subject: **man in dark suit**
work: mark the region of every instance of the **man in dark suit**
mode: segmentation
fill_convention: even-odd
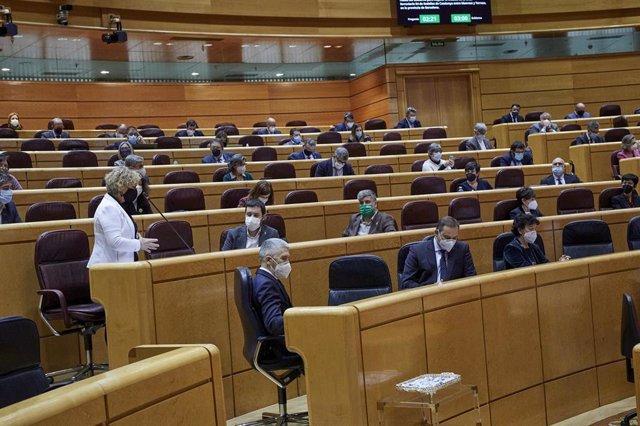
[[[514,166],[531,165],[533,164],[533,159],[531,153],[526,151],[526,148],[523,142],[517,140],[512,143],[510,148],[510,152],[500,157],[500,167]]]
[[[283,317],[285,310],[293,306],[285,288],[281,280],[286,280],[291,270],[289,247],[285,241],[277,238],[272,238],[265,241],[259,252],[260,266],[253,281],[253,295],[265,328],[270,335],[284,335],[284,321]]]
[[[295,152],[289,155],[287,159],[291,160],[319,159],[322,156],[316,152],[316,141],[309,138],[304,142],[303,149],[300,151]]]
[[[348,226],[343,232],[343,236],[349,236],[366,235],[397,231],[395,221],[391,215],[378,211],[377,206],[377,198],[375,193],[371,190],[363,190],[358,193],[357,198],[360,204],[359,212],[351,216]]]
[[[266,120],[266,123],[267,127],[259,129],[254,134],[261,135],[278,134],[282,134],[282,132],[276,128],[276,120],[271,117]]]
[[[466,140],[465,145],[467,151],[484,150],[488,150],[493,149],[491,142],[485,135],[487,131],[487,127],[485,123],[477,123],[474,127],[474,135],[471,139]]]
[[[22,223],[22,221],[17,211],[17,209],[12,199],[13,194],[11,174],[0,171],[0,224]]]
[[[318,163],[315,174],[315,177],[323,177],[340,176],[355,175],[353,168],[348,162],[349,154],[346,148],[338,147],[331,158]]]
[[[501,122],[504,123],[512,123],[523,122],[525,121],[524,117],[519,114],[521,108],[519,104],[513,104],[512,103],[511,108],[509,113],[501,117]]]
[[[402,289],[413,288],[445,281],[477,275],[468,244],[458,240],[459,226],[457,220],[449,216],[444,216],[437,224],[435,236],[429,237],[411,247],[403,269],[400,287]]]
[[[264,241],[270,238],[279,238],[278,230],[263,224],[264,216],[266,213],[266,208],[263,202],[258,199],[247,199],[245,206],[245,224],[228,230],[226,238],[221,251],[249,248],[255,248],[261,246]]]
[[[566,184],[581,183],[581,180],[576,176],[572,174],[565,174],[565,168],[566,164],[564,160],[558,157],[552,161],[552,174],[541,180],[540,185],[561,185]]]
[[[551,122],[551,115],[547,112],[543,112],[540,116],[540,121],[532,125],[529,129],[529,134],[558,132],[559,130],[557,124]]]
[[[52,118],[52,129],[42,133],[40,137],[43,138],[51,139],[70,138],[70,135],[66,132],[64,132],[64,127],[63,120],[59,118]]]
[[[197,129],[198,126],[195,120],[190,119],[186,123],[186,129],[178,131],[175,135],[177,137],[200,137],[204,136],[203,132]]]
[[[611,202],[612,209],[619,209],[640,207],[640,197],[635,190],[638,183],[638,177],[634,174],[626,174],[621,177],[623,193],[612,197]]]
[[[209,147],[212,153],[207,155],[202,159],[202,163],[208,163],[206,164],[217,163],[222,163],[226,164],[233,157],[234,153],[224,153],[224,147],[223,143],[219,138],[214,138],[210,143]]]
[[[600,124],[596,121],[590,121],[587,126],[587,131],[585,134],[578,136],[575,140],[572,145],[590,144],[595,143],[600,143],[604,142],[604,139],[598,135]]]
[[[354,116],[352,112],[346,112],[344,115],[344,119],[342,123],[336,124],[332,130],[337,132],[348,131],[350,132],[354,124]]]
[[[407,109],[405,118],[398,122],[395,128],[417,128],[422,127],[421,123],[417,118],[417,110],[413,107],[408,107]]]

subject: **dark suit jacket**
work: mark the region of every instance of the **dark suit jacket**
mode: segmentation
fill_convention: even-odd
[[[283,315],[285,310],[293,306],[289,297],[282,283],[267,271],[258,268],[253,283],[253,293],[255,302],[260,309],[260,313],[265,328],[270,335],[284,335],[284,322]]]
[[[575,140],[575,145],[587,144],[592,143],[603,143],[604,139],[598,135],[595,134],[591,135],[591,142],[589,142],[589,139],[586,132],[585,134],[578,136]]]
[[[306,158],[303,151],[298,151],[289,155],[288,158],[290,160],[302,160],[306,159]],[[313,159],[317,159],[321,158],[321,157],[320,153],[315,152],[311,155]]]
[[[315,177],[329,177],[333,176],[333,167],[332,158],[331,158],[318,163],[318,167],[316,169]],[[355,175],[354,171],[352,167],[349,163],[345,163],[343,169],[343,176],[351,175]]]
[[[523,207],[519,206],[510,211],[510,219],[515,219],[517,216],[526,214],[522,208]],[[530,214],[536,218],[544,216],[542,212],[538,209],[533,209],[535,210],[530,210]]]
[[[515,121],[513,119],[510,113],[508,113],[501,117],[501,122],[504,123],[511,123]],[[520,115],[517,115],[515,122],[523,122],[525,121],[524,117]]]
[[[533,125],[529,128],[530,134],[540,133],[542,129],[542,125],[538,122]],[[558,132],[559,130],[557,124],[553,123],[551,123],[551,131],[554,132]]]
[[[185,129],[178,131],[175,135],[175,137],[189,137],[186,129]],[[204,136],[203,132],[199,130],[195,130],[193,137],[200,137]]]
[[[208,163],[206,164],[213,163],[219,163],[214,159],[213,154],[209,154],[204,157],[203,156],[202,163]],[[223,160],[225,163],[229,163],[228,162],[234,154],[232,153],[223,152],[222,155]]]
[[[529,248],[526,250],[515,237],[505,248],[503,254],[506,269],[511,269],[547,263],[549,262],[548,260],[542,251],[535,243],[528,243]]]
[[[564,174],[564,179],[566,184],[581,183],[582,183],[580,179],[576,176],[572,174]],[[555,177],[554,175],[550,175],[545,178],[541,180],[540,184],[543,185],[555,185],[556,183]]]
[[[62,138],[70,138],[70,136],[68,132],[63,131],[60,136],[57,136],[53,130],[49,130],[41,134],[41,138],[53,139]]]
[[[457,189],[458,192],[468,191],[487,190],[492,190],[493,188],[487,180],[481,178],[478,180],[478,184],[477,189],[473,189],[470,185],[468,181],[466,180],[459,185]]]
[[[611,198],[611,205],[613,209],[621,209],[635,207],[640,207],[640,196],[634,192],[632,196],[632,205],[630,206],[627,198],[625,194],[619,194]]]
[[[397,123],[397,124],[395,128],[416,128],[423,127],[418,119],[413,123],[411,123],[406,117]]]
[[[348,131],[352,131],[345,125],[344,121],[343,123],[336,124],[333,129],[333,131],[339,132]]]
[[[268,129],[266,128],[260,128],[254,133],[257,135],[262,135],[277,134],[281,134],[283,133],[279,130],[277,129],[273,132],[275,133],[269,133]]]
[[[466,150],[469,151],[481,150],[481,147],[479,145],[479,141],[475,138],[471,138],[467,140],[466,139],[465,144]],[[494,149],[493,145],[492,145],[490,140],[485,137],[483,137],[483,139],[486,149]]]
[[[247,229],[245,224],[237,227],[229,229],[227,233],[227,236],[223,245],[222,250],[223,251],[239,249],[243,249],[246,247],[247,239]],[[258,243],[259,246],[266,240],[270,238],[279,238],[278,231],[275,229],[263,224],[261,227]]]
[[[22,223],[22,221],[15,206],[14,202],[9,202],[11,203],[5,204],[0,214],[2,218],[1,224]]]
[[[371,224],[369,231],[369,235],[374,234],[397,231],[394,218],[388,214],[378,211],[373,218]],[[348,226],[343,232],[343,236],[357,236],[358,234],[359,227],[362,221],[362,216],[358,213],[351,216]]]
[[[436,259],[436,254],[434,248],[434,237],[432,236],[411,247],[405,263],[402,276],[401,289],[412,288],[432,284],[436,282],[438,273]],[[448,255],[447,263],[448,280],[452,280],[476,275],[476,270],[474,266],[472,257],[467,243],[458,240]]]
[[[528,152],[524,152],[524,157],[520,164],[512,164],[512,162],[516,162],[510,152],[500,157],[500,167],[512,166],[517,165],[533,165],[533,160],[532,155]]]

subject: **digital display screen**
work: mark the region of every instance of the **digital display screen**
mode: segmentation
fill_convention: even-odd
[[[397,10],[398,24],[406,26],[415,25],[460,24],[478,24],[491,23],[492,20],[490,0],[397,0]]]

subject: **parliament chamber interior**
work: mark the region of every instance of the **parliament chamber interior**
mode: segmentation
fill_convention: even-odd
[[[0,6],[0,254],[3,260],[0,306],[0,424],[5,425],[431,425],[632,425],[640,399],[640,197],[637,186],[640,174],[640,2],[492,0],[470,2],[387,0],[248,1],[208,0],[102,2],[78,0],[70,4],[22,0]]]

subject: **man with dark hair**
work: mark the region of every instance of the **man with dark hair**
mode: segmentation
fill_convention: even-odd
[[[473,161],[465,164],[465,170],[466,180],[459,185],[457,189],[458,192],[470,191],[485,190],[492,190],[493,188],[490,183],[486,180],[480,178],[480,165]]]
[[[524,215],[530,215],[536,217],[542,217],[543,213],[538,209],[538,204],[536,200],[536,195],[533,189],[527,186],[520,188],[516,191],[516,200],[519,202],[518,207],[514,208],[510,213],[510,218],[514,220],[517,216]]]
[[[354,116],[352,112],[347,112],[344,114],[344,118],[343,122],[335,125],[333,131],[341,132],[344,131],[349,131],[349,133],[354,125]]]
[[[526,151],[526,148],[524,143],[518,140],[516,140],[511,144],[509,153],[505,154],[500,157],[500,167],[514,166],[531,165],[533,164],[533,159],[531,153]]]
[[[177,137],[200,137],[204,136],[203,131],[197,130],[198,126],[196,120],[191,119],[186,122],[186,129],[178,131],[175,135]]]
[[[455,218],[446,215],[438,222],[434,236],[429,237],[411,247],[407,258],[405,262],[400,285],[401,289],[413,288],[422,286],[476,275],[476,271],[468,244],[458,240],[459,224]]]
[[[268,226],[263,224],[266,208],[264,203],[258,199],[247,199],[245,206],[245,224],[228,230],[226,238],[221,251],[249,248],[255,248],[261,246],[264,241],[270,238],[279,238],[278,231]]]
[[[604,139],[598,135],[600,126],[597,121],[590,121],[587,125],[587,132],[584,134],[577,137],[573,143],[573,145],[589,144],[596,143],[600,143],[604,142]]]
[[[395,128],[417,128],[422,127],[421,123],[417,118],[417,110],[413,107],[407,107],[405,118],[398,122]]]
[[[290,135],[289,141],[286,142],[285,145],[302,145],[303,143],[303,139],[299,128],[291,128],[289,132],[289,137]]]
[[[317,147],[316,141],[310,138],[305,140],[301,151],[294,152],[288,156],[288,160],[320,159],[321,155],[316,151]]]
[[[623,193],[612,197],[611,202],[612,209],[619,209],[640,207],[640,197],[635,190],[638,183],[638,176],[630,173],[622,176],[621,179]]]
[[[512,104],[509,113],[501,117],[501,119],[500,119],[502,123],[512,123],[523,122],[525,121],[524,117],[519,114],[521,108],[519,104]]]

